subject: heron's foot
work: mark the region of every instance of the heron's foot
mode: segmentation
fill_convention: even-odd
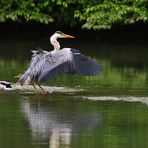
[[[36,94],[40,95],[44,95],[49,93],[48,92],[44,90],[44,88],[39,84],[36,85],[33,83],[30,84],[33,86],[36,93]],[[38,86],[38,87],[37,88],[37,86]]]
[[[44,90],[45,91],[41,90],[38,90],[37,93],[39,95],[44,95],[48,94],[48,92]]]
[[[40,89],[40,93],[43,94],[47,94],[49,92],[45,91],[45,90],[38,82],[38,85]]]

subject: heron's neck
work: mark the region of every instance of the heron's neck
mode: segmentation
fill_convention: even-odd
[[[57,37],[56,36],[52,36],[50,39],[50,41],[54,48],[54,51],[60,50],[60,45],[58,41],[57,42]]]

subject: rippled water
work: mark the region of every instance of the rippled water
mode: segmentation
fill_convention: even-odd
[[[140,148],[138,147],[147,148],[148,146],[148,78],[148,59],[147,57],[148,53],[148,44],[117,42],[111,43],[102,42],[98,39],[88,42],[76,39],[72,40],[61,41],[63,46],[76,48],[81,50],[81,52],[90,57],[102,65],[102,71],[100,75],[92,77],[84,77],[76,75],[65,74],[50,81],[43,86],[48,93],[45,95],[36,94],[31,86],[19,86],[16,82],[14,76],[25,71],[30,61],[31,54],[29,49],[34,49],[37,45],[47,49],[51,48],[47,40],[18,40],[0,41],[0,80],[6,80],[12,82],[13,89],[7,90],[0,90],[0,147],[5,148],[34,148],[43,148],[47,147],[54,148],[116,148],[114,147],[123,148]]]
[[[81,97],[67,94],[53,94],[45,96],[37,96],[33,94],[19,94],[15,92],[1,93],[0,106],[1,113],[0,111],[0,147],[13,147],[17,148],[19,147],[23,148],[30,147],[40,147],[38,148],[47,147],[55,148],[62,147],[78,147],[82,148],[89,147],[87,148],[96,147],[100,147],[104,148],[109,147],[125,147],[130,148],[132,146],[137,148],[142,147],[146,148],[148,145],[147,141],[148,133],[148,118],[147,116],[148,112],[148,108],[145,104],[138,102],[112,101],[90,101]]]

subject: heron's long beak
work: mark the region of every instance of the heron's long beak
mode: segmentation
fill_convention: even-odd
[[[64,38],[74,38],[76,37],[66,34],[64,34]]]

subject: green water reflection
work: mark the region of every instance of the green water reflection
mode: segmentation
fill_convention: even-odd
[[[148,96],[148,57],[148,51],[147,49],[148,45],[125,44],[113,44],[101,43],[96,41],[88,42],[67,41],[62,43],[63,46],[72,47],[79,49],[86,55],[97,61],[98,63],[102,64],[102,71],[99,76],[89,77],[84,77],[76,75],[72,75],[66,74],[48,82],[44,85],[55,86],[59,87],[62,86],[70,88],[83,89],[83,92],[76,92],[72,94],[64,93],[53,93],[42,96],[38,96],[34,94],[19,90],[9,91],[0,91],[0,147],[5,148],[43,148],[47,147],[54,148],[123,148],[140,148],[138,147],[147,148],[148,146],[148,105],[139,102],[109,101],[92,101],[84,99],[83,96],[138,96]],[[33,49],[36,46],[40,46],[46,49],[50,48],[47,41],[2,41],[0,44],[0,80],[6,80],[15,83],[16,81],[14,76],[25,71],[30,61],[31,54],[29,49]]]
[[[120,148],[124,147],[129,148],[131,147],[138,148],[140,147],[145,148],[148,146],[148,108],[146,105],[139,103],[131,103],[119,101],[120,102],[108,101],[90,101],[84,100],[79,97],[76,98],[72,95],[54,95],[42,96],[26,95],[22,96],[15,93],[9,92],[8,94],[4,93],[0,93],[1,98],[0,101],[0,134],[0,147],[7,148],[11,147],[16,148],[36,147],[41,148],[47,147],[56,148],[60,147],[75,148],[95,148],[99,147],[104,148]]]

